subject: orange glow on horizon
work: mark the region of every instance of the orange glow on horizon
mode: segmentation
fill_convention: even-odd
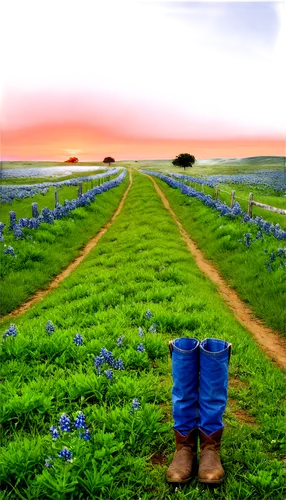
[[[111,156],[118,160],[170,159],[182,152],[188,152],[198,158],[239,158],[251,156],[285,156],[285,133],[266,125],[247,124],[238,120],[207,114],[194,108],[188,108],[165,98],[159,99],[140,91],[108,83],[99,79],[75,75],[60,75],[62,76],[31,80],[16,78],[7,78],[3,83],[0,100],[1,126],[1,160],[6,161],[65,161],[71,156],[77,156],[80,161],[102,161],[105,156]]]

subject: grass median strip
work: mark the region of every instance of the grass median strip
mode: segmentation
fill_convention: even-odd
[[[250,336],[235,320],[218,295],[215,288],[197,268],[169,212],[165,210],[150,180],[139,174],[134,174],[133,184],[120,214],[110,229],[77,269],[50,295],[15,321],[18,334],[5,340],[2,346],[2,437],[2,487],[7,497],[41,498],[102,499],[168,499],[183,498],[202,499],[221,498],[229,500],[272,498],[283,499],[283,464],[281,458],[284,435],[284,423],[281,402],[284,392],[283,373],[268,361]],[[174,447],[170,409],[171,385],[168,339],[183,336],[194,336],[200,339],[211,336],[223,338],[233,343],[233,354],[230,366],[232,378],[241,382],[230,387],[230,396],[235,412],[227,410],[222,456],[227,475],[226,482],[214,493],[194,481],[183,490],[173,492],[165,482],[165,472]],[[75,421],[78,410],[84,413],[91,438],[86,440],[77,436],[74,430],[60,433],[60,437],[53,441],[48,429],[57,423],[63,413]],[[70,463],[59,454],[64,445],[73,453]],[[256,426],[241,422],[237,415],[254,417]],[[45,328],[49,320],[56,330],[48,336]],[[77,345],[73,340],[78,333],[83,337],[83,345]],[[53,467],[45,466],[45,460],[49,460]],[[104,364],[97,360],[104,355]]]

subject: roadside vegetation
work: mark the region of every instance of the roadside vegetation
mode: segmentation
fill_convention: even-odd
[[[4,315],[11,311],[32,295],[37,290],[45,287],[51,280],[57,274],[79,255],[81,249],[110,219],[117,207],[128,184],[128,175],[120,186],[96,196],[95,201],[88,207],[77,208],[67,217],[61,220],[55,220],[53,224],[42,224],[39,228],[34,230],[25,228],[25,240],[15,239],[13,233],[8,230],[4,230],[4,241],[0,241],[1,263],[1,280],[2,294],[0,306],[0,314]],[[17,202],[12,203],[17,216],[31,217],[31,200],[39,202],[39,208],[54,208],[54,193],[52,189],[44,196],[40,195],[19,201],[19,209],[16,208]],[[70,199],[77,198],[77,187],[63,187],[59,192],[59,200],[62,204],[66,198]],[[11,245],[16,256],[8,255],[3,255],[3,251]],[[7,205],[3,205],[2,210],[6,209]],[[1,221],[5,222],[5,216]]]
[[[282,372],[268,360],[248,333],[236,321],[213,286],[198,269],[184,243],[170,213],[165,210],[150,179],[135,172],[132,186],[121,212],[109,230],[78,268],[52,293],[17,320],[5,337],[9,322],[2,323],[1,332],[5,336],[1,346],[2,436],[1,463],[2,499],[24,498],[28,500],[52,498],[56,500],[96,498],[100,500],[139,499],[245,500],[284,499],[286,491],[283,475],[285,446],[285,417],[283,404],[285,385]],[[168,340],[181,336],[221,338],[233,343],[230,371],[229,403],[225,417],[225,429],[222,448],[222,459],[226,472],[226,480],[220,488],[211,489],[199,484],[196,479],[183,488],[174,490],[165,482],[165,474],[174,450],[171,411],[171,364],[168,352]],[[124,188],[124,184],[98,198],[93,206],[116,204]],[[180,193],[159,182],[173,205],[184,206]],[[72,241],[69,231],[65,230],[67,250]],[[207,233],[211,213],[209,209],[204,226]],[[79,420],[86,423],[80,431]]]

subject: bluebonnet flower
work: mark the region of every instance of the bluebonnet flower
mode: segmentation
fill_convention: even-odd
[[[86,424],[85,423],[85,417],[83,413],[81,412],[79,412],[74,424],[74,425],[76,429],[85,428]]]
[[[120,347],[122,346],[124,338],[124,335],[122,335],[117,339],[116,344],[119,348]]]
[[[144,352],[145,351],[144,347],[142,343],[140,343],[137,347],[137,351],[140,352]]]
[[[149,331],[151,333],[155,333],[156,331],[156,326],[158,326],[154,323],[150,326]]]
[[[21,225],[17,224],[16,223],[13,227],[13,230],[15,239],[23,239],[24,237],[23,231]]]
[[[262,237],[262,232],[260,231],[258,231],[256,235],[256,239],[261,239]]]
[[[16,223],[16,213],[14,211],[10,211],[9,213],[10,219],[10,228],[12,231]]]
[[[273,262],[276,258],[275,252],[273,250],[270,255],[270,261]]]
[[[267,260],[266,265],[268,272],[272,272],[271,262],[269,260],[268,262]]]
[[[152,316],[152,314],[149,308],[146,312],[146,316],[145,314],[147,320],[149,320]]]
[[[16,257],[13,247],[9,245],[10,246],[6,247],[8,248],[3,250],[4,254],[14,256],[12,257]]]
[[[70,418],[64,413],[63,413],[60,418],[58,423],[62,431],[66,432],[70,432],[71,431],[70,426]]]
[[[74,343],[78,346],[84,345],[83,344],[83,338],[81,334],[77,333],[74,339],[73,340]]]
[[[38,205],[35,201],[33,204],[32,202],[32,216],[33,218],[37,218],[39,216]]]
[[[251,241],[251,233],[246,233],[245,236],[245,245],[249,247],[250,247]]]
[[[20,218],[18,224],[18,225],[17,224],[14,226],[14,231],[17,226],[20,226],[21,228],[24,227],[29,227],[29,219],[27,218]]]
[[[94,359],[94,364],[97,369],[98,375],[102,374],[101,373],[101,368],[100,368],[101,366],[104,362],[104,358],[103,358],[100,356],[96,356]]]
[[[104,361],[108,363],[110,366],[114,366],[114,359],[111,351],[107,351],[106,348],[102,347],[100,351],[100,356],[103,357]]]
[[[115,369],[118,370],[124,370],[124,367],[123,362],[121,358],[119,358],[119,359],[115,361],[114,366]]]
[[[53,467],[53,462],[52,464],[53,459],[51,456],[49,459],[45,459],[45,466],[46,468],[50,468]]]
[[[4,239],[3,234],[2,234],[5,227],[5,224],[1,222],[0,223],[0,241],[4,241]]]
[[[64,447],[58,454],[58,455],[60,458],[64,458],[67,462],[71,462],[72,460],[72,452],[66,447]]]
[[[113,373],[111,369],[108,370],[104,372],[106,376],[109,380],[113,380]]]
[[[54,220],[54,217],[52,212],[49,208],[45,208],[41,210],[43,211],[42,212],[43,222],[50,224],[53,224]]]
[[[277,254],[278,256],[284,258],[282,257],[286,257],[286,248],[278,248],[277,250]]]
[[[53,332],[54,334],[55,328],[50,320],[48,320],[46,324],[46,328],[45,326],[46,332],[49,334],[47,335],[51,335]]]
[[[3,335],[3,337],[4,339],[10,336],[15,337],[18,333],[16,329],[16,326],[14,324],[10,324],[10,325],[6,331]]]
[[[139,334],[139,336],[143,338],[144,337],[144,333],[143,329],[139,326],[138,330]]]
[[[86,441],[91,439],[91,435],[89,430],[87,429],[86,428],[84,433],[80,433],[80,438],[82,438]]]
[[[50,427],[50,432],[52,436],[53,441],[54,440],[58,439],[59,435],[59,433],[57,427],[53,426]]]
[[[139,407],[141,406],[139,401],[138,398],[134,398],[132,402],[132,406],[130,411],[131,415],[134,411],[136,411],[141,408]]]

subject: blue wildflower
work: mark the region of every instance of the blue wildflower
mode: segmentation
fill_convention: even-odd
[[[38,205],[35,201],[33,204],[32,202],[32,216],[33,218],[37,218],[39,216]]]
[[[139,336],[143,338],[144,337],[144,333],[143,329],[139,326],[138,330],[139,334]]]
[[[10,219],[10,227],[9,227],[12,231],[16,223],[16,213],[14,211],[10,211],[9,213]]]
[[[104,362],[104,358],[100,356],[96,356],[94,359],[94,364],[97,369],[98,375],[102,374],[101,373],[101,369],[100,368],[101,366]]]
[[[58,439],[59,435],[59,433],[57,427],[53,426],[50,427],[50,432],[52,436],[53,441],[54,440]]]
[[[124,370],[124,367],[123,362],[121,358],[119,358],[119,359],[115,361],[114,368],[117,370]]]
[[[14,237],[16,239],[23,239],[24,237],[23,231],[21,226],[19,224],[15,224],[13,227]]]
[[[138,398],[134,398],[132,402],[132,406],[130,411],[131,415],[134,411],[136,411],[141,408],[139,407],[141,406],[139,401]]]
[[[81,412],[79,412],[74,424],[74,425],[76,429],[85,428],[86,424],[85,423],[85,417],[83,413]]]
[[[64,447],[58,454],[58,455],[60,458],[64,458],[67,462],[71,462],[72,460],[72,452],[66,447]]]
[[[149,320],[152,316],[152,314],[149,308],[146,312],[146,316],[145,314],[147,320]]]
[[[124,338],[124,335],[122,335],[117,339],[116,344],[119,348],[120,347],[122,346]]]
[[[54,334],[55,328],[50,320],[48,320],[46,324],[46,327],[45,328],[48,335],[51,335],[53,332]]]
[[[91,439],[91,435],[89,430],[87,429],[86,428],[84,433],[80,433],[80,438],[82,438],[86,441]]]
[[[15,337],[18,333],[16,329],[16,326],[14,324],[10,324],[10,325],[6,331],[3,335],[3,337],[4,339],[10,336]]]
[[[53,467],[53,465],[48,458],[46,458],[45,463],[45,467]]]
[[[113,373],[111,369],[108,370],[104,372],[106,376],[109,380],[113,380]]]
[[[145,351],[144,347],[142,343],[140,343],[137,347],[137,351],[140,352],[144,352]]]
[[[274,262],[274,261],[276,258],[275,252],[273,250],[270,255],[270,261],[273,262]]]
[[[249,247],[250,247],[251,241],[251,233],[246,233],[245,236],[245,245]]]
[[[114,366],[114,362],[115,362],[111,351],[107,351],[106,348],[102,347],[100,351],[100,356],[103,357],[104,361],[108,363],[110,367],[111,366]]]
[[[4,237],[3,234],[2,234],[5,227],[5,224],[1,222],[0,223],[0,241],[4,241]]]
[[[278,248],[277,251],[277,255],[282,258],[285,257],[286,257],[286,248]]]
[[[268,262],[267,260],[266,265],[268,272],[272,272],[271,262],[269,260]]]
[[[58,423],[61,428],[61,430],[65,432],[69,432],[71,431],[70,426],[70,418],[64,413],[63,413],[60,418]]]
[[[14,256],[12,257],[16,257],[13,247],[9,245],[10,246],[6,247],[8,248],[3,250],[4,254]]]
[[[74,339],[73,340],[74,343],[78,346],[84,345],[83,344],[83,338],[81,334],[77,333]]]
[[[257,240],[262,238],[262,232],[260,231],[258,231],[256,235],[256,238]]]

